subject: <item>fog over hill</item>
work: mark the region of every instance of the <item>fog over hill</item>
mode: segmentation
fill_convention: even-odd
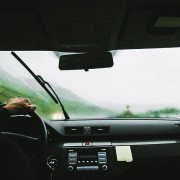
[[[55,91],[57,95],[58,95],[60,99],[62,99],[70,101],[79,102],[83,102],[83,103],[88,105],[89,103],[89,105],[91,104],[87,101],[83,99],[74,93],[70,90],[54,84],[49,82],[51,86]],[[26,82],[37,91],[41,92],[42,90],[43,92],[43,89],[35,80],[31,79],[26,79]]]
[[[14,76],[1,68],[0,69],[0,94],[5,97],[7,97],[16,94],[16,92],[20,92],[20,95],[31,98],[35,98],[35,100],[33,101],[40,102],[38,101],[44,102],[43,107],[48,105],[45,104],[50,102],[49,101],[50,99],[52,104],[52,101],[49,96],[37,82],[33,79],[27,79]],[[92,117],[94,116],[99,117],[105,117],[109,115],[110,114],[114,114],[114,112],[113,111],[108,109],[109,108],[103,108],[94,104],[90,103],[72,92],[72,91],[62,87],[52,84],[53,89],[54,89],[64,105],[66,109],[73,117],[77,117],[80,115]],[[6,86],[5,89],[1,87]]]
[[[29,79],[17,78],[17,76],[13,76],[13,75],[9,73],[5,70],[0,67],[0,84],[1,84],[5,81],[17,86],[17,87],[22,86],[27,86],[32,89],[32,90],[36,92],[40,92],[44,91],[43,89],[35,79]],[[65,88],[63,88],[54,84],[51,84],[50,82],[50,84],[53,88],[59,97],[68,100],[82,102],[86,104],[90,104],[85,100],[80,97],[72,92],[72,91]]]

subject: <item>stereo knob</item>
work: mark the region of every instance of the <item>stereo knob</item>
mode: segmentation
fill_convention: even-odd
[[[68,166],[68,171],[73,171],[73,166]]]
[[[108,169],[107,165],[103,165],[102,168],[103,171],[106,171]]]

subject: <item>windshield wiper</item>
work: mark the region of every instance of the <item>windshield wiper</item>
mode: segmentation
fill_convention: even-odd
[[[23,61],[19,58],[15,52],[11,52],[12,55],[23,65],[34,78],[44,89],[54,101],[57,105],[59,103],[60,105],[65,118],[66,119],[70,119],[70,118],[65,109],[59,98],[52,87],[51,86],[47,81],[43,81],[45,80],[39,75],[36,75]],[[45,86],[47,85],[51,90],[50,92],[49,89]],[[52,95],[51,91],[54,93]]]

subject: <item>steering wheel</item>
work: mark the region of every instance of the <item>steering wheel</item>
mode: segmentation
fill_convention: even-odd
[[[35,143],[37,148],[35,149],[39,152],[36,153],[43,156],[46,148],[47,142],[47,132],[46,127],[44,122],[40,117],[35,111],[34,111],[28,114],[33,120],[37,125],[39,130],[38,133],[38,137],[36,137],[36,138],[21,134],[9,132],[2,132],[2,135],[4,135],[18,141],[24,142]],[[25,116],[20,115],[16,115],[10,118],[21,118],[21,117],[25,118]]]
[[[34,110],[33,112],[29,113],[30,116],[35,120],[36,120],[40,128],[39,129],[38,145],[40,152],[44,154],[46,148],[47,142],[47,132],[46,127],[44,122],[40,117]]]
[[[4,180],[5,179],[12,179],[19,180],[21,179],[34,180],[35,174],[37,175],[39,171],[43,164],[41,160],[42,160],[45,151],[47,140],[47,134],[46,127],[43,121],[40,117],[36,112],[31,112],[28,116],[24,116],[20,115],[12,116],[10,120],[16,123],[15,119],[25,120],[25,118],[28,118],[28,122],[31,123],[30,121],[34,121],[38,127],[38,137],[36,138],[21,134],[9,132],[2,132],[2,135],[0,143],[3,143],[0,145],[2,145],[0,149],[1,155],[0,162],[0,168],[2,171],[0,174],[0,179]],[[25,145],[28,145],[23,142],[25,142],[29,141],[30,145],[35,145],[36,149],[35,154],[33,152],[33,155],[34,159],[29,159],[25,154],[23,150],[24,149],[19,147],[17,141],[22,141]],[[31,164],[31,160],[33,160],[33,164]],[[34,168],[31,167],[33,166]]]

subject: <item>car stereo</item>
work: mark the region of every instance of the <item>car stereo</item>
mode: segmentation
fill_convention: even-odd
[[[107,171],[108,169],[108,148],[104,147],[76,147],[73,148],[68,148],[66,149],[67,165],[67,169],[69,172],[78,171],[78,172],[83,171]]]

